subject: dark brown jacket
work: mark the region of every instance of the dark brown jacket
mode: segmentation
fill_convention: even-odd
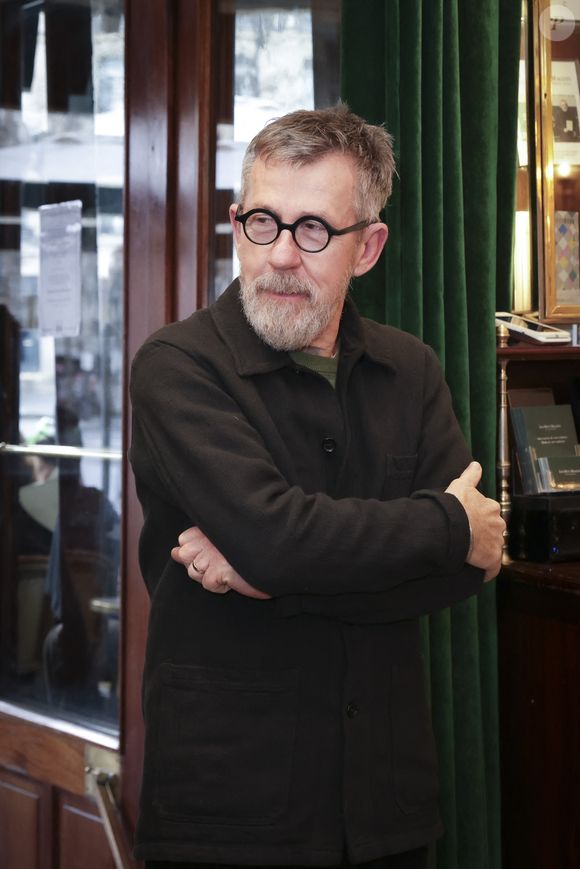
[[[330,865],[340,863],[345,846],[353,863],[422,845],[442,832],[437,807],[437,771],[419,648],[419,616],[456,602],[479,590],[483,573],[464,564],[469,542],[468,522],[458,499],[442,491],[471,460],[451,407],[449,394],[433,351],[409,335],[360,317],[347,301],[340,329],[340,358],[336,392],[323,377],[296,365],[286,353],[272,350],[255,335],[242,314],[236,281],[216,304],[154,334],[137,354],[132,373],[134,428],[131,459],[145,516],[140,553],[142,571],[152,598],[144,689],[146,732],[145,767],[136,851],[139,857],[223,863]],[[179,533],[193,523],[199,525],[245,579],[274,597],[268,602],[206,592],[168,557]]]

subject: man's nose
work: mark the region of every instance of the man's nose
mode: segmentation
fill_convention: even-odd
[[[277,239],[271,245],[269,249],[269,261],[278,268],[294,268],[300,264],[301,260],[301,253],[293,238],[292,234],[289,230],[283,229]]]

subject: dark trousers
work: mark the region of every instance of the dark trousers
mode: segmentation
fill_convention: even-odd
[[[428,847],[423,848],[383,857],[373,861],[356,865],[356,869],[427,869],[428,863]],[[183,863],[164,861],[146,861],[146,869],[301,869],[301,867],[260,867],[238,866],[219,864]],[[345,861],[337,869],[348,869],[352,864]]]

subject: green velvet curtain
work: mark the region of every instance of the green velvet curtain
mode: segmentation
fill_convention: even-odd
[[[496,388],[494,310],[511,308],[511,259],[516,161],[517,78],[519,51],[520,3],[515,0],[342,0],[342,97],[352,109],[373,123],[383,123],[394,136],[399,176],[385,218],[391,232],[383,260],[352,289],[363,314],[400,327],[421,337],[436,350],[445,368],[457,414],[475,457],[484,465],[484,491],[495,492]],[[500,869],[501,859],[495,588],[492,582],[478,598],[425,620],[425,645],[431,680],[431,701],[442,775],[442,800],[446,832],[431,857],[436,869]]]

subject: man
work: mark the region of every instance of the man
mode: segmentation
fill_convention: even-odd
[[[347,295],[349,281],[374,267],[388,236],[379,214],[389,194],[394,169],[390,138],[382,128],[368,125],[342,105],[329,110],[295,112],[271,123],[251,142],[244,162],[240,200],[229,211],[242,274],[213,306],[156,333],[138,353],[133,370],[134,435],[131,456],[145,517],[140,556],[152,603],[144,686],[146,732],[145,765],[136,853],[151,865],[335,866],[356,864],[413,869],[426,865],[427,844],[442,832],[437,807],[437,771],[419,648],[419,616],[466,598],[499,571],[503,526],[498,505],[476,491],[481,469],[471,461],[434,353],[412,336],[361,318]]]

